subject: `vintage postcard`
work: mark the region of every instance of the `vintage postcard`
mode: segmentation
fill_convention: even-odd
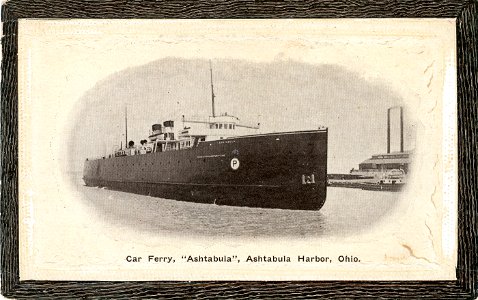
[[[455,280],[457,241],[457,112],[455,19],[210,20],[31,20],[19,21],[19,159],[20,280]]]

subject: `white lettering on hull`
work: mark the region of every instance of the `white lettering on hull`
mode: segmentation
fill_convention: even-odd
[[[198,159],[205,158],[212,158],[221,157],[225,157],[225,154],[218,154],[216,155],[211,155],[197,156]]]

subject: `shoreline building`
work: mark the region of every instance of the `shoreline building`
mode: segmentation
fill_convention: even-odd
[[[409,166],[411,162],[411,151],[405,151],[403,152],[396,152],[381,154],[377,154],[359,164],[359,172],[386,172],[394,169],[397,170],[402,170],[406,175],[409,171]]]
[[[389,107],[387,113],[387,153],[377,154],[372,155],[372,156],[359,164],[359,169],[351,169],[350,174],[365,176],[371,176],[382,175],[390,172],[393,170],[400,172],[404,174],[408,174],[413,155],[413,151],[404,151],[403,124],[403,109],[401,106]],[[395,152],[391,152],[390,133],[390,111],[395,108],[399,108],[400,114],[400,151]]]

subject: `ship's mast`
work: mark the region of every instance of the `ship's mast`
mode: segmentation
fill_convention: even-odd
[[[215,96],[213,86],[213,82],[212,69],[211,60],[209,61],[210,65],[210,70],[211,84],[211,88],[212,104],[212,116],[215,117],[215,101],[214,103]]]
[[[129,147],[128,146],[128,131],[127,114],[127,106],[125,106],[125,148]]]

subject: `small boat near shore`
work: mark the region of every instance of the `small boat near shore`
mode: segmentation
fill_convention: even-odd
[[[384,191],[393,191],[397,192],[402,190],[406,183],[406,177],[404,172],[400,170],[393,170],[381,173],[379,176],[373,177],[367,177],[348,179],[328,179],[328,186],[333,187],[358,188],[363,190]]]

